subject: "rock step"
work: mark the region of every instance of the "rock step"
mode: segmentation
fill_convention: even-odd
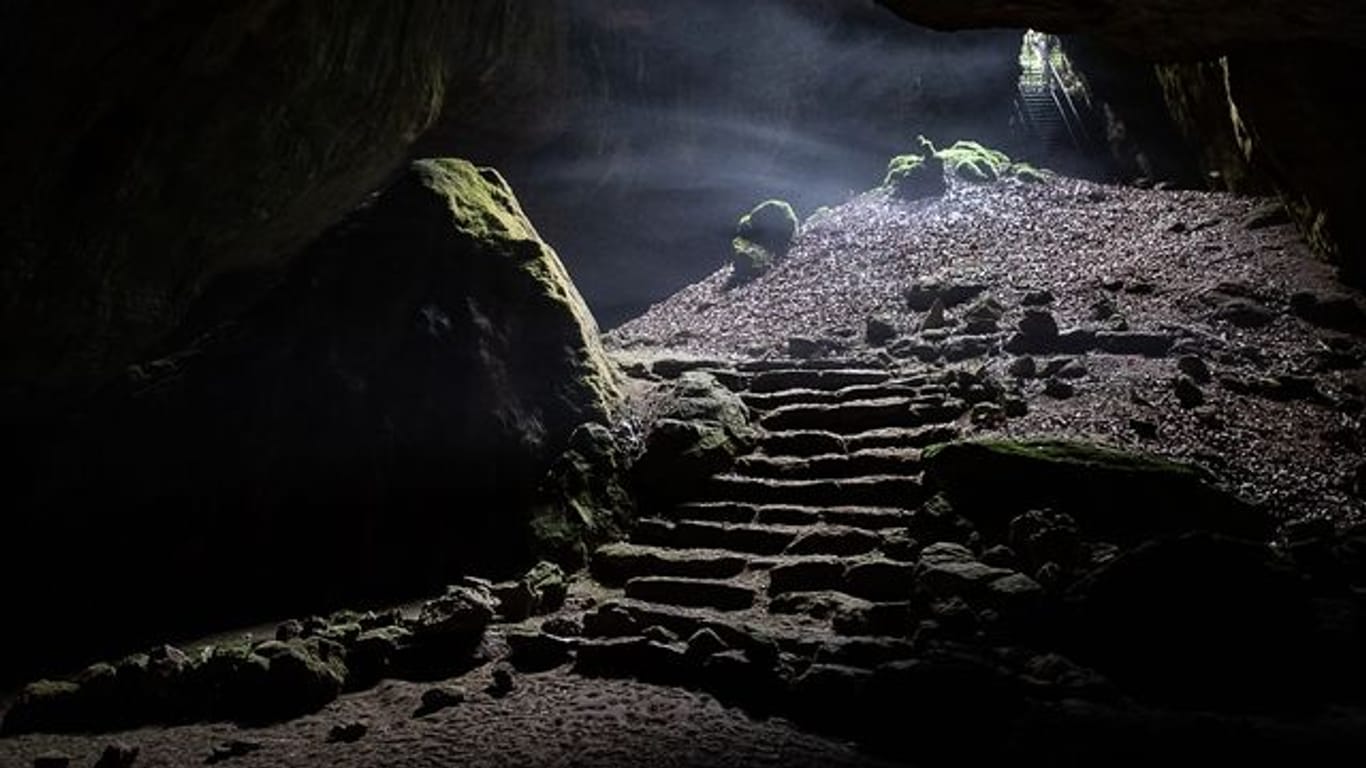
[[[900,428],[884,428],[843,436],[846,452],[859,452],[870,450],[895,448],[902,449],[919,449],[959,439],[962,430],[952,424],[937,424],[928,426],[908,429]]]
[[[648,627],[660,627],[686,639],[701,630],[709,629],[729,648],[760,658],[771,657],[776,650],[825,663],[838,663],[870,668],[886,662],[915,657],[916,649],[911,641],[897,638],[870,636],[840,636],[819,625],[790,626],[769,621],[744,621],[741,614],[639,601],[628,598],[603,603],[593,612],[627,620],[595,621],[592,613],[585,618],[585,634],[589,639],[581,642],[580,648],[604,638],[636,637]]]
[[[772,393],[797,389],[833,391],[855,386],[878,385],[884,384],[893,378],[893,373],[884,369],[832,369],[826,370],[780,369],[756,373],[749,382],[748,389],[751,393]]]
[[[836,405],[793,405],[772,410],[760,420],[760,425],[769,430],[815,430],[847,435],[885,428],[912,428],[954,421],[966,411],[966,403],[956,400],[905,398],[889,398]]]
[[[674,519],[724,523],[754,523],[768,525],[806,526],[823,523],[874,531],[879,531],[905,525],[911,515],[907,510],[898,508],[843,506],[839,507],[811,507],[792,505],[760,505],[731,502],[710,502],[680,505],[673,513]]]
[[[680,577],[648,576],[632,578],[625,583],[625,593],[628,598],[649,602],[688,607],[711,608],[722,611],[741,611],[752,608],[757,598],[756,590],[748,586],[727,581]]]
[[[764,455],[743,456],[732,469],[735,474],[750,477],[785,479],[853,478],[876,475],[910,476],[920,473],[920,452],[891,449],[871,449],[850,453],[835,453],[804,457],[776,457]]]
[[[737,370],[747,373],[762,373],[778,371],[869,370],[883,370],[885,362],[872,358],[826,358],[822,359],[773,359],[740,361],[734,366]]]
[[[860,506],[914,508],[927,500],[929,495],[918,477],[883,475],[841,479],[815,480],[791,480],[758,478],[735,475],[724,475],[711,478],[699,488],[695,501],[724,501],[762,505],[781,505],[827,507]]]
[[[882,384],[853,386],[835,390],[801,389],[792,389],[773,392],[743,392],[740,397],[749,406],[757,410],[771,410],[783,406],[801,404],[834,404],[901,397],[934,396],[947,396],[947,390],[941,386],[930,384],[928,378],[896,379]]]
[[[795,629],[754,621],[747,621],[733,612],[719,612],[703,608],[669,605],[626,598],[603,603],[585,618],[585,636],[591,638],[608,638],[632,636],[651,626],[662,627],[685,639],[702,629],[711,629],[730,649],[764,651],[776,647],[788,652],[811,657],[828,641],[836,641],[833,635],[823,637],[809,628]],[[594,614],[614,614],[625,617],[627,621],[612,620],[604,621],[596,620]]]
[[[770,431],[760,435],[758,442],[760,452],[769,456],[791,456],[795,457],[844,453],[847,449],[845,438],[840,435],[824,431]]]
[[[718,549],[749,554],[766,555],[781,554],[796,538],[802,529],[789,526],[766,526],[754,524],[736,524],[684,521],[672,522],[651,518],[639,520],[632,538],[635,543],[679,549]]]
[[[631,579],[646,576],[659,576],[716,579],[724,579],[737,576],[746,570],[747,559],[732,552],[714,550],[662,548],[628,543],[613,543],[596,549],[590,560],[590,573],[600,582],[608,586],[621,586]]]
[[[876,552],[883,545],[883,536],[879,531],[856,527],[824,524],[810,525],[790,525],[747,523],[723,523],[682,520],[674,522],[648,519],[640,521],[635,534],[636,542],[652,548],[669,548],[687,550],[717,550],[773,557],[772,561],[749,561],[750,566],[765,567],[784,562],[781,558],[825,555],[851,557]]]
[[[780,595],[793,592],[839,592],[872,601],[902,601],[909,598],[915,586],[915,565],[879,557],[849,558],[830,556],[826,557],[810,557],[776,564],[769,571],[769,595]]]

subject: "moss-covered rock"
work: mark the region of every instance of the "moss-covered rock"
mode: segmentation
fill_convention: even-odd
[[[959,140],[949,147],[935,153],[944,163],[946,170],[963,180],[977,182],[995,181],[1005,175],[1012,165],[1011,160],[1006,154],[997,150],[988,148],[975,141]]]
[[[1271,532],[1266,514],[1214,486],[1207,472],[1194,466],[1090,443],[1051,440],[1021,441],[983,439],[944,444],[925,451],[926,479],[950,501],[956,511],[986,530],[1001,534],[1012,517],[1033,509],[1050,508],[1055,512],[1072,516],[1085,535],[1130,544],[1163,535],[1200,530],[1263,538]]]
[[[107,577],[78,587],[89,608],[31,622],[54,635],[49,641],[81,636],[94,627],[130,632],[169,613],[157,603],[168,568],[196,581],[200,600],[176,607],[177,622],[208,618],[207,614],[292,612],[354,589],[358,598],[434,587],[470,570],[521,571],[539,558],[530,510],[540,501],[537,488],[580,424],[609,422],[617,397],[617,372],[604,353],[594,320],[555,252],[543,241],[498,172],[455,159],[423,160],[300,257],[293,274],[254,311],[164,363],[148,364],[90,406],[91,416],[61,459],[83,469],[79,481],[55,469],[56,483],[42,492],[44,515],[31,531],[43,541],[63,541],[69,556]],[[47,594],[27,608],[52,613],[75,595]],[[609,513],[574,535],[615,524]],[[242,552],[253,552],[251,569],[240,567]],[[194,509],[195,526],[184,525],[186,509]],[[22,557],[2,566],[23,571]]]
[[[897,197],[904,200],[915,200],[942,196],[947,190],[943,162],[933,154],[907,154],[894,157],[890,160],[883,185]]]
[[[586,555],[595,545],[617,537],[625,531],[634,511],[634,501],[628,489],[628,457],[611,430],[602,424],[590,423],[579,426],[571,435],[568,447],[551,467],[541,485],[542,502],[532,508],[529,530],[533,552],[572,569],[584,565]]]
[[[663,395],[664,403],[656,420],[650,425],[644,452],[633,468],[634,485],[641,505],[646,509],[661,509],[687,493],[690,485],[727,468],[752,446],[755,435],[750,423],[750,411],[738,396],[723,386],[711,375],[701,372],[689,372],[681,376],[670,391]]]
[[[740,282],[750,280],[766,272],[787,254],[798,230],[799,220],[790,204],[780,200],[768,200],[760,204],[739,220],[732,243],[733,281]]]

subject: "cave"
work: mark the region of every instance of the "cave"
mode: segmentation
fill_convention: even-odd
[[[1361,200],[1366,9],[1331,0],[1017,0],[534,0],[239,0],[193,3],[12,0],[0,8],[0,77],[13,105],[0,125],[0,430],[7,444],[0,530],[0,766],[814,765],[1323,763],[1366,748],[1366,217]]]

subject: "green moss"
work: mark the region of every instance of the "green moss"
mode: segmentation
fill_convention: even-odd
[[[1052,173],[1027,163],[1016,163],[1010,167],[1010,176],[1024,183],[1046,183],[1050,181],[1052,177]]]
[[[948,171],[963,180],[975,182],[993,182],[1009,172],[1012,164],[1011,159],[1003,152],[989,148],[975,141],[959,140],[949,147],[935,153],[943,162]]]
[[[620,398],[619,375],[603,349],[596,321],[557,254],[542,240],[505,179],[495,169],[478,167],[464,160],[453,158],[418,160],[412,167],[421,184],[444,198],[454,220],[455,230],[478,243],[477,251],[504,256],[508,263],[504,266],[520,271],[529,281],[519,281],[531,287],[529,296],[507,297],[526,313],[534,312],[547,320],[542,325],[527,320],[525,324],[555,332],[535,341],[550,353],[560,354],[573,349],[580,373],[575,384],[583,390],[573,399],[583,410],[581,420],[607,420]]]
[[[932,154],[905,154],[891,158],[883,185],[897,197],[907,200],[912,200],[940,196],[948,189],[944,179],[942,161]]]
[[[1154,537],[1193,530],[1208,530],[1250,537],[1265,535],[1269,526],[1264,514],[1212,485],[1210,474],[1195,466],[1087,442],[1048,440],[976,440],[946,444],[926,450],[924,457],[927,480],[951,502],[955,510],[987,529],[1002,529],[1013,516],[1032,509],[1050,508],[1070,515],[1092,533],[1123,542],[1135,542]]]
[[[788,253],[798,230],[798,219],[791,205],[782,200],[768,200],[758,205],[738,221],[732,245],[733,280],[737,282],[747,281],[765,273]]]

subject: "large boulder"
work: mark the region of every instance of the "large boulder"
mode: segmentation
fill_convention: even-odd
[[[541,239],[498,173],[458,160],[422,161],[301,256],[292,274],[259,307],[172,357],[138,366],[90,405],[90,415],[53,456],[30,517],[28,555],[6,561],[10,574],[39,572],[44,558],[60,557],[106,577],[80,586],[85,613],[64,612],[36,625],[58,636],[86,626],[130,627],[145,619],[152,634],[161,611],[138,611],[165,593],[163,573],[199,578],[200,601],[176,611],[176,623],[209,614],[219,621],[345,594],[346,589],[381,593],[441,583],[472,567],[517,571],[533,562],[538,543],[531,522],[538,484],[577,426],[607,421],[616,396],[616,372],[602,350],[594,321],[555,253]],[[60,595],[48,595],[26,607],[62,606]],[[138,601],[101,599],[114,593],[145,596]]]
[[[1011,518],[1028,511],[1046,508],[1072,517],[1087,536],[1132,544],[1157,536],[1201,530],[1255,537],[1269,536],[1269,523],[1264,513],[1214,486],[1207,472],[1190,465],[1087,443],[1051,440],[1020,441],[985,439],[944,444],[925,451],[926,479],[950,501],[956,511],[992,534],[1003,535]]]
[[[1320,699],[1328,679],[1320,676],[1335,668],[1316,639],[1313,606],[1297,575],[1276,561],[1268,546],[1209,534],[1192,534],[1177,538],[1151,542],[1100,567],[1069,589],[1068,598],[1072,613],[1072,631],[1067,640],[1078,659],[1091,664],[1123,688],[1154,701],[1189,707],[1295,708]]]

